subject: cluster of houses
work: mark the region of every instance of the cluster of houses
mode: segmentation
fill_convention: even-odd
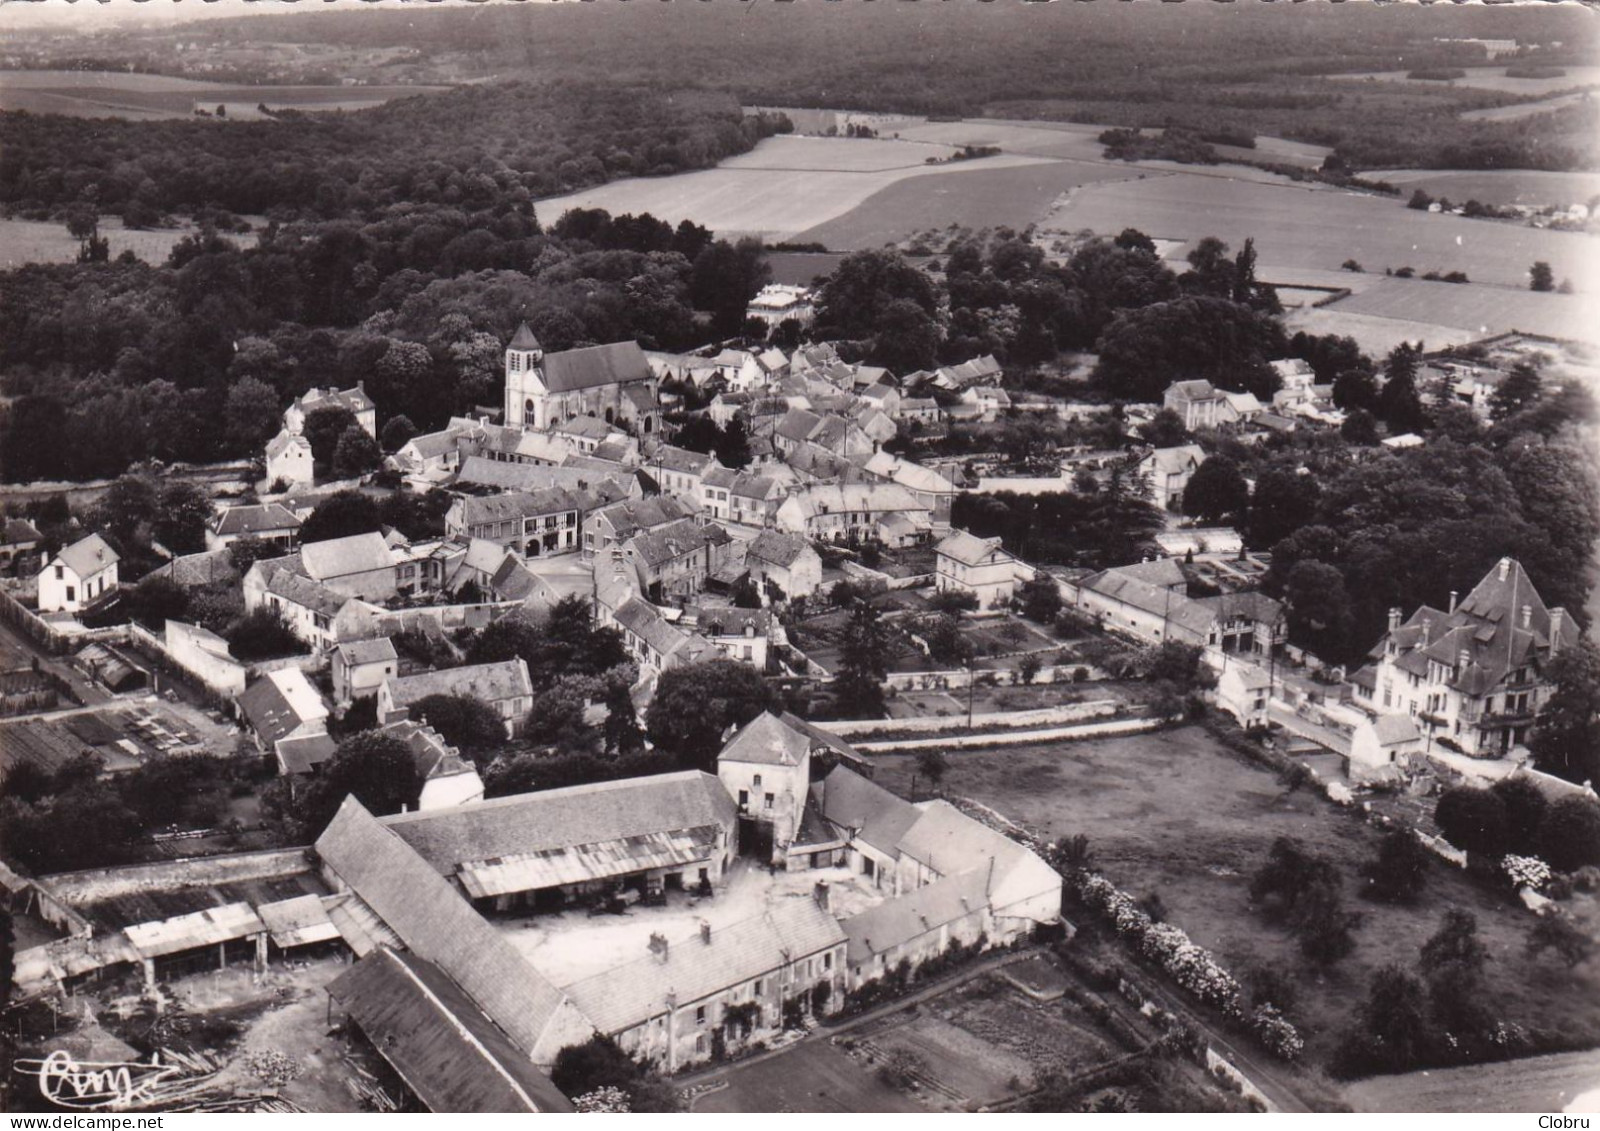
[[[686,771],[483,800],[471,797],[380,818],[349,797],[310,851],[249,853],[26,879],[0,868],[0,887],[62,936],[18,953],[17,978],[21,985],[76,984],[117,968],[141,970],[149,982],[197,963],[269,962],[332,946],[353,961],[326,989],[338,1014],[362,1030],[425,1103],[449,1111],[570,1110],[545,1074],[561,1049],[603,1034],[642,1062],[673,1073],[734,1048],[773,1038],[796,1017],[836,1013],[850,992],[962,946],[968,951],[1007,945],[1061,922],[1061,876],[1033,852],[942,800],[909,803],[872,782],[864,761],[846,742],[792,716],[765,713],[727,737],[714,774]],[[638,912],[636,953],[608,958],[579,973],[511,939],[523,917],[580,910],[563,945],[575,943],[591,922],[581,909],[611,901],[631,902]],[[713,921],[683,911],[765,884],[769,894]],[[848,907],[831,899],[835,886],[852,890]]]

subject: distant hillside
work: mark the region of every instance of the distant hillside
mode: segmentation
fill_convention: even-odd
[[[665,174],[705,167],[750,148],[775,127],[770,120],[746,118],[731,95],[707,91],[676,92],[584,81],[568,83],[495,83],[418,96],[353,113],[305,114],[282,110],[275,120],[250,122],[89,120],[17,113],[0,115],[0,206],[24,214],[48,211],[91,194],[103,212],[123,213],[131,201],[158,212],[191,212],[205,206],[239,213],[334,217],[367,214],[397,202],[455,204],[469,209],[571,191],[623,176]]]
[[[1524,102],[1517,94],[1433,84],[1354,84],[1325,77],[1333,74],[1486,64],[1485,39],[1512,39],[1526,46],[1522,57],[1498,59],[1499,66],[1593,62],[1597,23],[1575,5],[1475,5],[1038,3],[944,0],[934,3],[747,0],[743,3],[519,4],[432,9],[337,11],[234,20],[120,38],[92,37],[80,49],[158,69],[181,65],[254,74],[267,63],[303,56],[305,68],[325,70],[336,57],[339,76],[370,83],[448,83],[488,78],[629,83],[726,91],[746,105],[817,107],[969,117],[990,114],[1149,127],[1178,124],[1201,134],[1267,133],[1335,147],[1350,166],[1585,168],[1593,164],[1592,122],[1580,112],[1542,118],[1536,131],[1517,123],[1465,122],[1461,113]],[[329,76],[303,69],[274,81],[319,81]],[[180,56],[169,48],[179,33],[192,48]]]

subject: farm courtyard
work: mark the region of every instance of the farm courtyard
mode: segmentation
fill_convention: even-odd
[[[943,791],[980,802],[1050,838],[1086,834],[1098,869],[1137,898],[1157,892],[1168,915],[1248,987],[1252,970],[1269,969],[1293,975],[1298,1002],[1288,1013],[1307,1041],[1307,1064],[1325,1066],[1379,967],[1392,963],[1415,970],[1421,945],[1433,934],[1447,908],[1471,911],[1490,956],[1486,978],[1491,1009],[1551,1047],[1600,1043],[1600,962],[1592,960],[1570,972],[1548,956],[1532,962],[1523,953],[1533,916],[1508,896],[1489,891],[1440,860],[1431,870],[1425,894],[1412,908],[1361,900],[1361,867],[1375,857],[1381,834],[1310,788],[1290,789],[1275,774],[1235,756],[1202,728],[1190,726],[1151,735],[980,751],[951,751]],[[1339,868],[1349,909],[1362,914],[1354,953],[1327,972],[1311,970],[1284,929],[1266,922],[1249,902],[1249,880],[1279,836],[1292,837]],[[905,794],[917,767],[914,756],[877,756],[878,782]]]

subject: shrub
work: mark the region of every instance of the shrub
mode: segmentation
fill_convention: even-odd
[[[1382,902],[1415,903],[1426,886],[1427,871],[1430,866],[1429,852],[1410,829],[1397,829],[1388,833],[1380,845],[1376,858],[1363,868],[1363,873],[1368,882],[1365,892],[1369,897]]]
[[[1589,865],[1600,865],[1600,806],[1584,798],[1567,797],[1551,805],[1542,825],[1540,837],[1541,855],[1554,868],[1560,871],[1574,871]]]
[[[1506,805],[1499,796],[1489,790],[1470,786],[1456,786],[1442,793],[1435,810],[1435,822],[1450,843],[1467,852],[1499,857],[1505,854],[1508,837],[1508,823]]]
[[[1506,816],[1507,849],[1512,852],[1531,854],[1537,851],[1540,829],[1549,810],[1549,801],[1536,784],[1526,776],[1513,776],[1497,781],[1490,790],[1503,804]]]

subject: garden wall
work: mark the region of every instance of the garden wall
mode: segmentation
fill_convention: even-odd
[[[1117,701],[1108,699],[1021,711],[976,713],[972,717],[971,727],[1002,725],[1019,727],[1034,725],[1058,725],[1114,715],[1119,705]],[[959,716],[895,719],[841,720],[817,723],[822,728],[849,739],[888,732],[937,733],[945,731],[968,729],[966,715]]]

